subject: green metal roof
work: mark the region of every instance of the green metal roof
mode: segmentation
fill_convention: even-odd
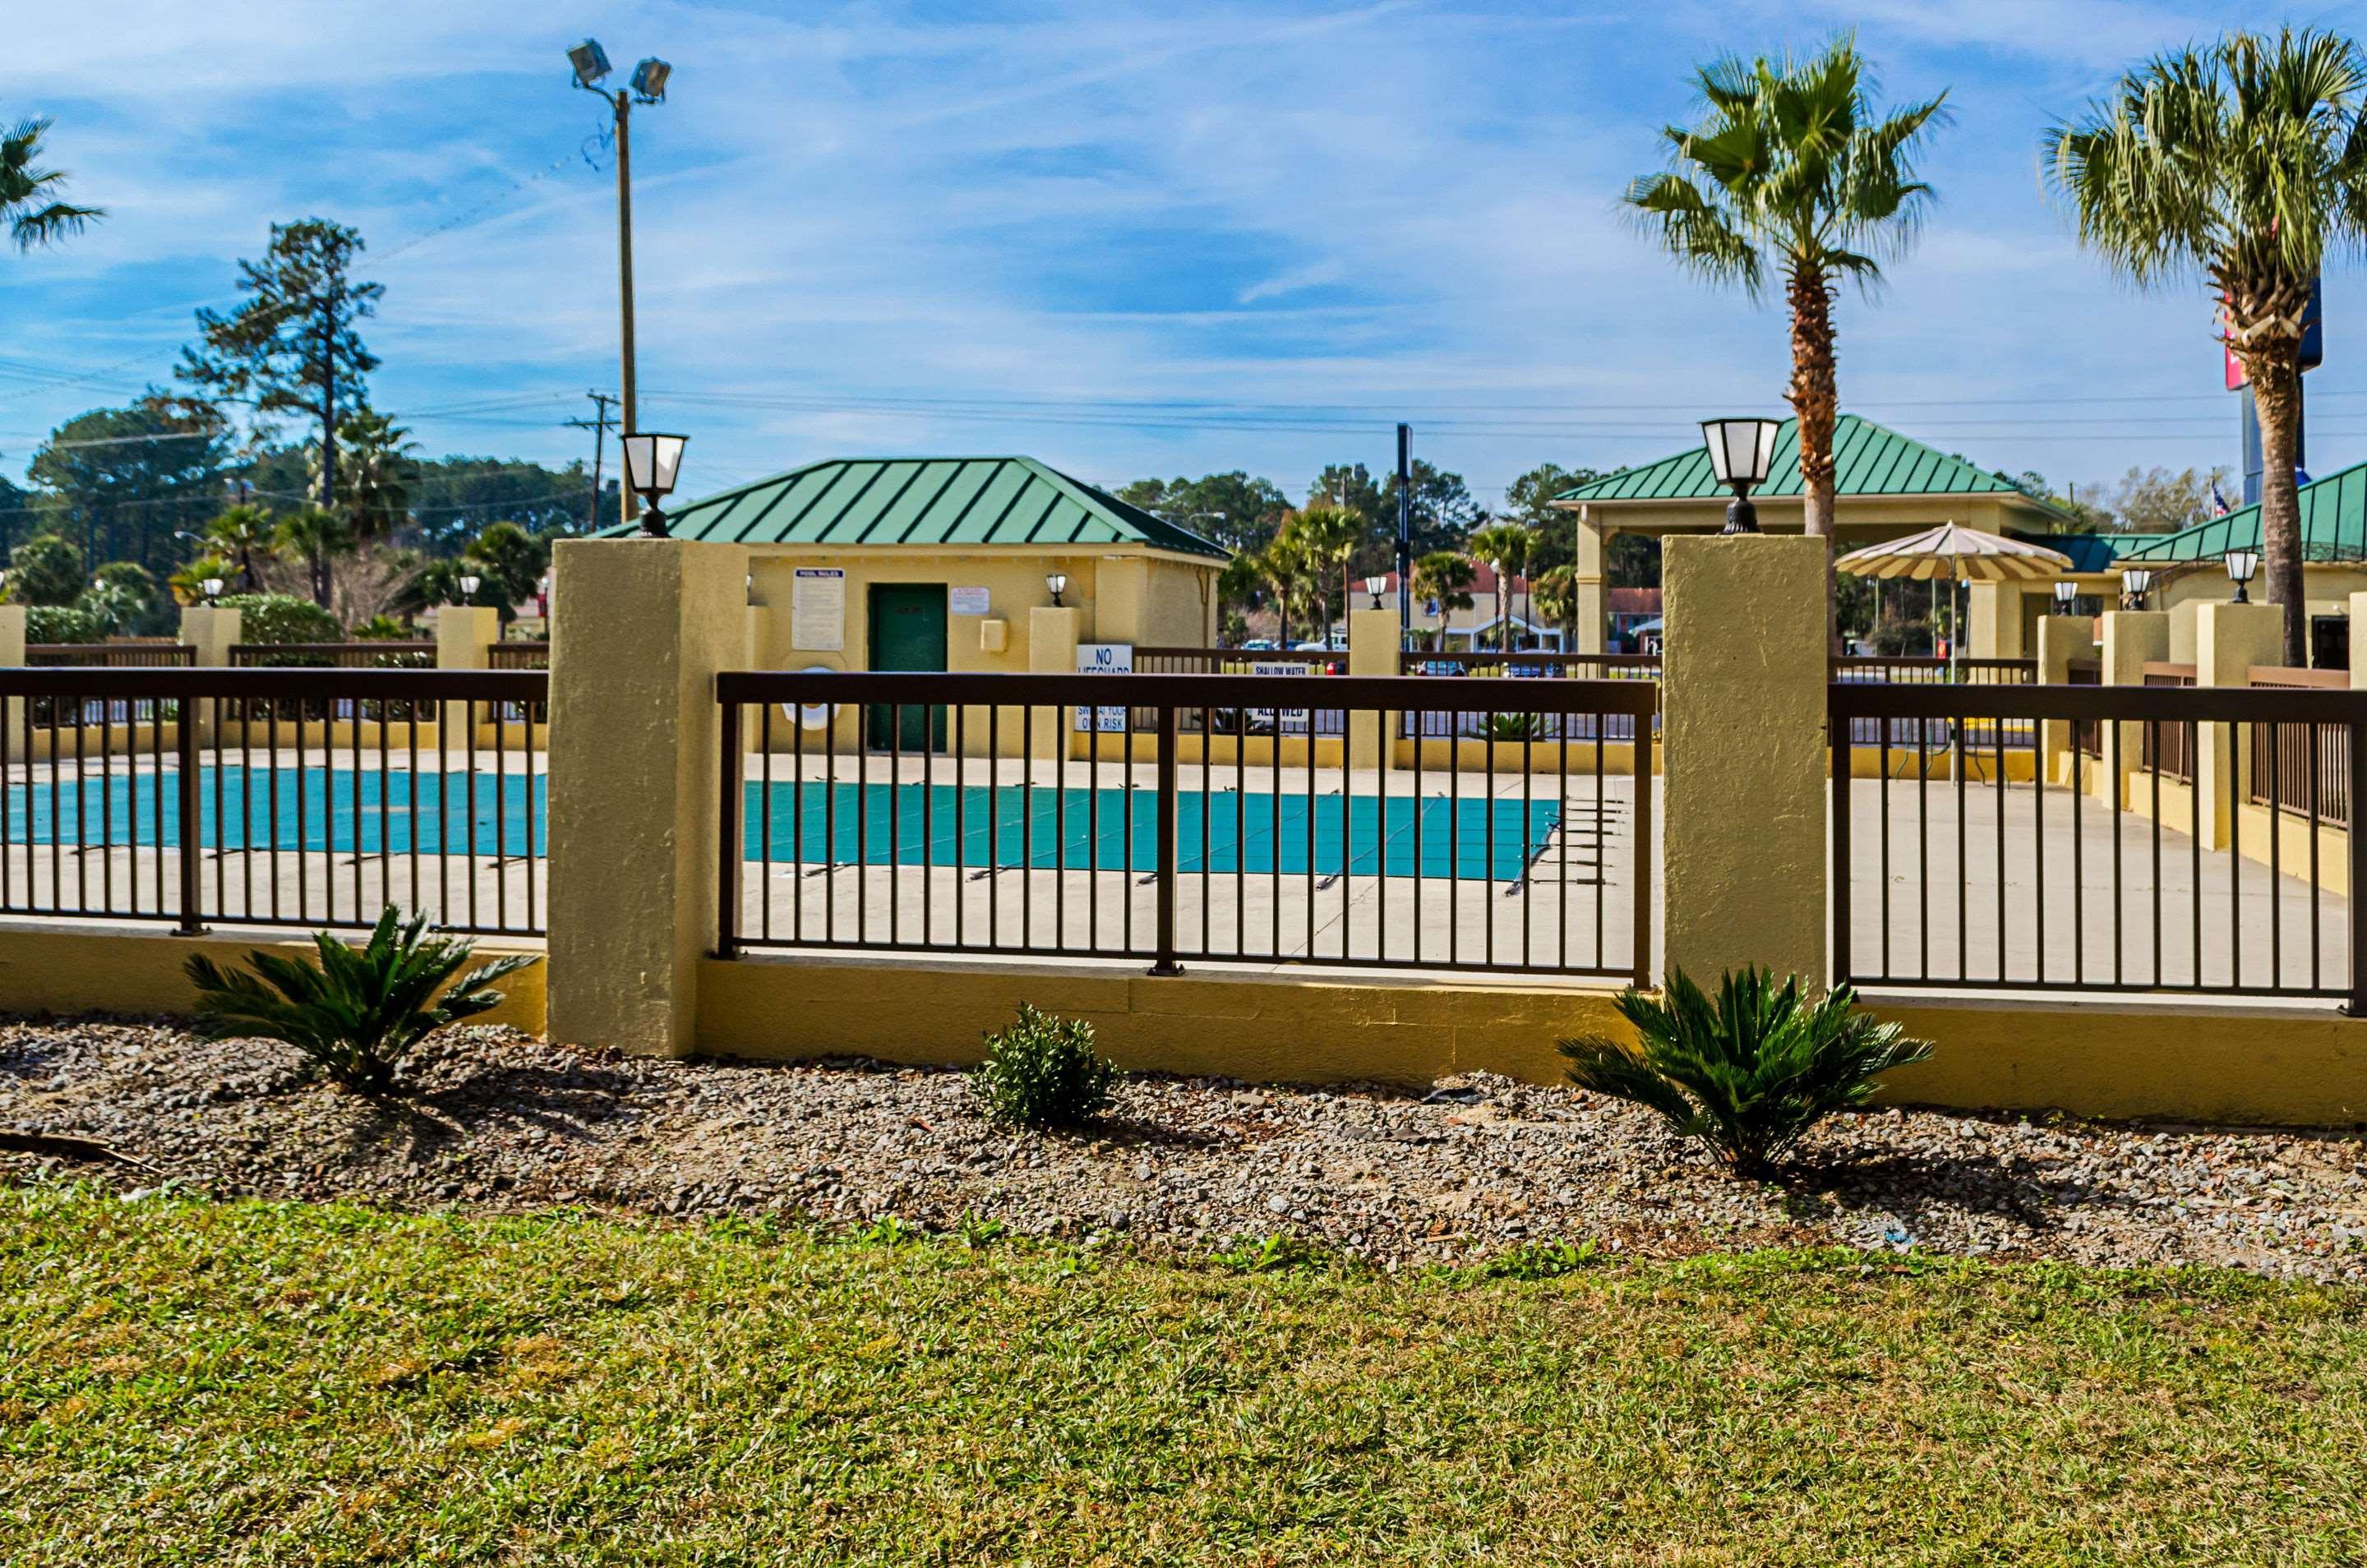
[[[2059,551],[2070,559],[2073,573],[2099,573],[2112,570],[2118,558],[2132,549],[2157,541],[2164,536],[2157,534],[2100,533],[2096,534],[2041,533],[2025,530],[2008,530],[2013,537]]]
[[[2367,560],[2367,461],[2301,486],[2299,493],[2304,560]],[[2257,502],[2174,534],[2153,536],[2142,548],[2123,548],[2120,563],[2153,565],[2220,558],[2229,549],[2260,548],[2260,507]]]
[[[1996,494],[2017,496],[2037,511],[2052,515],[2064,514],[2052,502],[2030,495],[2003,474],[1986,470],[1858,416],[1845,413],[1837,422],[1833,441],[1837,495],[1876,497]],[[1731,492],[1715,480],[1706,450],[1697,446],[1654,462],[1625,469],[1563,493],[1558,502],[1726,500]],[[1801,496],[1796,419],[1788,419],[1780,428],[1767,481],[1755,493],[1765,498]]]
[[[897,547],[982,546],[1140,546],[1224,559],[1225,548],[1029,457],[984,457],[840,458],[825,460],[667,510],[674,536],[753,544]]]

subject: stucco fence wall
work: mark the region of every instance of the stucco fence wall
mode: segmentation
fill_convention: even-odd
[[[607,541],[559,547],[560,595],[569,603],[553,650],[547,963],[513,978],[504,1020],[568,1042],[657,1055],[705,1053],[771,1059],[855,1054],[955,1066],[976,1058],[982,1032],[1004,1024],[1021,1001],[1091,1020],[1119,1063],[1138,1069],[1289,1081],[1372,1080],[1418,1087],[1446,1072],[1487,1070],[1540,1083],[1559,1077],[1558,1038],[1624,1031],[1609,987],[1529,980],[1195,967],[1181,976],[1152,976],[1118,964],[1016,963],[955,955],[866,960],[829,953],[717,959],[719,728],[712,679],[747,658],[732,617],[744,599],[745,551],[675,541]],[[1827,973],[1827,659],[1813,600],[1795,591],[1822,570],[1816,541],[1672,539],[1666,561],[1672,621],[1733,634],[1671,639],[1663,746],[1665,953],[1696,976],[1754,962],[1815,976]],[[1938,1057],[1886,1087],[1897,1100],[1941,1105],[2286,1123],[2367,1121],[2367,1032],[2330,1010],[2189,1003],[1880,998],[1870,1005],[1938,1043]],[[189,1001],[179,966],[192,950],[232,958],[252,944],[289,944],[289,932],[175,937],[154,929],[0,920],[0,1010],[178,1011]],[[660,657],[618,659],[620,638]]]

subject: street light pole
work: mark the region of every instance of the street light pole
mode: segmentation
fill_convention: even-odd
[[[652,56],[637,64],[627,85],[612,91],[596,85],[611,72],[607,57],[595,40],[590,39],[568,51],[576,86],[596,93],[609,105],[613,117],[618,211],[618,254],[620,315],[620,431],[630,434],[638,423],[630,187],[629,114],[633,105],[663,103],[672,66]],[[620,500],[622,519],[631,522],[639,514],[640,497],[628,485]]]
[[[618,259],[620,296],[620,429],[627,431],[637,429],[637,398],[631,212],[629,132],[630,97],[623,88],[613,94],[618,213]],[[639,495],[628,486],[622,494],[622,519],[629,524],[636,519],[640,506]]]

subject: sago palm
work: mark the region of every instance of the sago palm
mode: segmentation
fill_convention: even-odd
[[[1787,397],[1797,417],[1806,532],[1830,536],[1835,509],[1833,437],[1839,410],[1832,306],[1843,280],[1869,291],[1882,281],[1881,264],[1910,243],[1932,190],[1915,177],[1914,162],[1927,130],[1944,122],[1946,93],[1883,116],[1871,100],[1871,71],[1846,34],[1811,60],[1724,59],[1696,73],[1705,118],[1694,128],[1668,127],[1671,167],[1632,182],[1624,197],[1637,220],[1670,254],[1701,276],[1761,296],[1772,274],[1782,280],[1791,318],[1792,374]]]
[[[2306,663],[2305,601],[2295,461],[2300,407],[2298,360],[2305,303],[2327,254],[2367,241],[2367,62],[2353,41],[2324,32],[2287,28],[2272,38],[2246,32],[2157,57],[2124,75],[2112,96],[2091,105],[2082,120],[2054,126],[2044,140],[2044,176],[2076,212],[2080,241],[2140,288],[2206,280],[2221,302],[2225,345],[2242,366],[2256,395],[2262,447],[2261,524],[2268,600],[2284,606],[2284,662]]]
[[[1496,576],[1498,650],[1509,649],[1511,630],[1508,604],[1510,579],[1523,572],[1535,543],[1533,531],[1521,524],[1506,522],[1494,524],[1472,533],[1468,542],[1474,557],[1489,564]]]
[[[104,209],[74,205],[59,198],[69,178],[64,172],[41,168],[38,164],[43,140],[52,122],[49,118],[25,118],[0,138],[0,222],[6,222],[20,252],[49,244],[68,234],[80,234],[90,221],[104,216]]]

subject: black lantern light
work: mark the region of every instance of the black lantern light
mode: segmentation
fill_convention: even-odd
[[[1763,418],[1741,417],[1702,421],[1701,424],[1715,479],[1733,491],[1735,498],[1728,508],[1724,534],[1759,533],[1755,509],[1749,493],[1767,479],[1781,422]]]
[[[629,488],[642,499],[645,508],[637,537],[662,538],[669,536],[660,502],[674,489],[687,436],[678,434],[629,432],[622,437]]]

